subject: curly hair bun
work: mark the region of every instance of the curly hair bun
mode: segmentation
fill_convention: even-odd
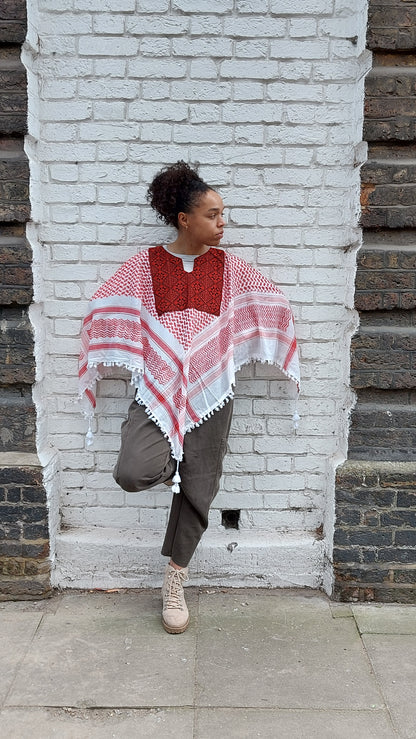
[[[174,164],[163,168],[154,178],[148,190],[147,197],[151,206],[160,216],[167,225],[178,226],[178,213],[183,212],[188,213],[196,204],[202,194],[212,189],[199,176],[196,169],[191,167],[182,160],[180,160]]]

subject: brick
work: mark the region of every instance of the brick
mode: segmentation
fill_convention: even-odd
[[[216,62],[209,59],[206,58],[202,59],[191,60],[191,66],[190,75],[192,79],[207,79],[211,78],[216,79],[218,75],[218,71],[217,69]]]
[[[242,14],[245,13],[249,14],[254,13],[268,13],[268,0],[237,0],[237,11]]]
[[[73,5],[74,11],[80,10],[93,12],[94,11],[115,13],[113,12],[135,11],[135,0],[119,0],[115,8],[111,0],[73,0]],[[52,4],[52,9],[56,10],[56,5]]]
[[[305,110],[305,103],[318,102],[323,101],[324,89],[322,85],[281,82],[271,82],[267,86],[267,95],[272,100],[284,100],[291,103],[299,102],[300,106],[298,110],[297,119],[293,120],[294,105],[290,106],[288,115],[292,118],[291,123],[304,122]],[[301,112],[303,109],[303,118]]]
[[[13,503],[20,502],[21,498],[21,488],[19,487],[8,486],[8,487],[5,491],[8,504],[9,503]]]
[[[401,583],[416,584],[416,570],[408,568],[410,569],[395,569],[393,573],[394,583]]]
[[[0,524],[0,540],[2,540],[2,548],[6,547],[7,549],[9,543],[13,540],[19,540],[21,536],[21,526],[20,522],[15,521],[12,523],[8,522],[8,523],[5,522]],[[12,551],[11,553],[13,557],[14,556]]]
[[[0,17],[0,43],[11,43],[20,44],[24,42],[26,34],[26,19],[16,20],[5,20]]]
[[[284,19],[258,18],[226,18],[224,22],[224,31],[226,35],[237,37],[246,37],[257,38],[268,37],[273,38],[284,37],[286,30],[286,23]]]
[[[173,39],[172,44],[172,50],[174,55],[179,56],[191,57],[206,56],[210,58],[225,57],[232,55],[232,40],[225,38],[212,39],[198,38]],[[160,76],[164,76],[162,67]],[[172,63],[170,59],[168,65]]]
[[[398,508],[402,508],[406,507],[412,508],[416,508],[416,492],[411,492],[399,490],[397,494],[397,504]]]
[[[45,540],[37,544],[29,544],[23,542],[21,546],[21,556],[27,558],[42,559],[46,559],[49,555],[49,540]]]
[[[2,5],[0,9],[0,20],[15,20],[26,21],[26,0],[3,0]]]
[[[187,67],[186,61],[170,59],[166,60],[145,58],[140,58],[129,61],[128,72],[129,77],[146,78],[152,77],[166,79],[172,78],[173,79],[186,77]],[[135,97],[134,91],[137,96],[137,83],[131,83],[132,87],[132,93],[130,97]]]
[[[416,9],[407,3],[401,7],[398,3],[396,7],[390,7],[387,14],[383,3],[375,4],[370,4],[369,13],[369,30],[367,36],[367,41],[369,48],[373,49],[400,50],[413,49],[415,44],[416,37],[415,32],[415,27]]]
[[[293,38],[302,38],[313,37],[317,35],[317,21],[313,18],[295,18],[290,21],[289,28],[289,35]]]
[[[202,0],[173,0],[172,8],[185,12],[195,13],[200,12],[207,13],[207,12],[219,14],[224,14],[233,9],[233,0],[211,0],[209,6]]]
[[[390,581],[390,569],[370,569],[366,567],[359,568],[348,568],[346,571],[341,568],[335,568],[335,576],[338,582],[345,580],[350,582],[352,581],[368,583],[381,583]]]
[[[80,80],[78,83],[78,91],[80,96],[90,99],[95,98],[99,100],[113,98],[117,100],[124,99],[135,99],[137,95],[137,82],[128,79],[122,81],[115,79],[111,82],[107,79],[96,79],[90,80]],[[134,66],[132,69],[133,62],[129,62],[129,76],[134,76]]]
[[[287,15],[291,16],[296,15],[330,15],[333,11],[333,0],[304,0],[301,5],[296,6],[289,0],[271,0],[270,6],[270,10],[273,14],[282,15]]]
[[[131,37],[95,37],[90,35],[88,36],[80,36],[79,41],[79,54],[87,56],[103,56],[108,57],[136,56],[138,51],[138,40]]]
[[[412,491],[416,489],[416,472],[413,470],[413,465],[409,468],[402,469],[396,467],[389,471],[384,471],[380,479],[380,487],[399,488],[406,488]]]
[[[271,41],[271,49],[270,54],[271,58],[286,59],[301,59],[305,60],[312,59],[326,59],[328,56],[329,41],[321,39],[305,40],[286,40]]]
[[[169,0],[138,0],[138,5],[137,9],[139,13],[146,12],[154,13],[159,12],[163,13],[169,9]]]
[[[92,16],[92,27],[94,35],[101,34],[107,35],[112,34],[123,35],[124,31],[124,18],[122,15],[106,14]]]
[[[46,520],[45,522],[33,523],[23,523],[23,535],[24,539],[29,540],[46,539],[49,535],[48,524]]]
[[[130,115],[135,117],[139,120],[150,121],[186,121],[188,113],[188,108],[186,104],[181,102],[155,102],[142,101],[129,104],[129,109]],[[187,86],[187,92],[183,89],[184,95],[178,94],[177,98],[181,100],[184,99],[185,95],[189,95],[189,99],[193,99],[198,98],[196,89],[188,83],[182,83]],[[215,95],[208,95],[207,99],[215,99]]]
[[[3,330],[0,337],[0,364],[2,368],[2,374],[3,382],[12,384],[19,383],[31,383],[34,378],[33,355],[33,340],[32,331],[28,317],[24,312],[14,309],[0,310],[0,314],[3,321]]]
[[[265,122],[272,123],[282,120],[283,110],[281,103],[244,103],[225,103],[222,107],[222,115],[224,122],[231,123],[242,122],[240,123],[259,122]]]
[[[344,529],[336,528],[334,535],[334,544],[336,545],[370,547],[382,547],[390,545],[393,543],[393,534],[389,531],[375,531],[371,529],[360,528],[358,529]]]
[[[381,525],[384,527],[411,527],[415,529],[413,532],[415,544],[416,542],[416,511],[399,511],[397,510],[381,514]]]
[[[187,33],[189,28],[189,20],[185,17],[175,17],[175,18],[159,16],[153,17],[149,16],[147,17],[126,17],[126,32],[133,34],[137,34],[141,37],[152,36],[165,37],[183,35]]]
[[[214,143],[218,144],[231,143],[233,136],[232,128],[226,126],[212,125],[213,126],[205,125],[202,127],[181,124],[183,125],[175,125],[173,132],[173,141],[176,143]]]
[[[38,469],[19,467],[3,466],[5,467],[0,467],[0,485],[5,485],[10,483],[14,485],[42,485],[42,472]]]
[[[268,43],[266,39],[250,39],[248,40],[235,42],[235,54],[236,58],[265,59],[268,57]]]
[[[2,422],[2,447],[3,451],[11,451],[28,452],[32,453],[36,451],[36,412],[28,389],[19,388],[11,388],[2,388],[2,395],[0,403],[0,411]]]
[[[395,547],[391,547],[387,548],[383,547],[378,548],[377,557],[379,562],[388,562],[407,563],[411,564],[416,562],[416,550],[414,532],[410,531],[401,531],[395,533]]]
[[[333,552],[333,558],[334,564],[343,563],[355,563],[359,561],[360,549],[358,546],[345,548],[343,547],[334,547]]]
[[[361,172],[361,179],[364,184],[385,184],[416,183],[416,165],[412,162],[388,161],[382,162],[374,158],[363,165]]]

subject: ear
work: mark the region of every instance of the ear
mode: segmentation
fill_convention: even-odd
[[[181,228],[187,229],[188,227],[188,214],[184,212],[179,212],[178,215],[178,227],[183,227]]]

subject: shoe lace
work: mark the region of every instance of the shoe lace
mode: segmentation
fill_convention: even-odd
[[[165,602],[164,607],[168,609],[183,609],[183,581],[187,581],[189,579],[186,574],[179,570],[175,570],[170,572],[168,577]]]

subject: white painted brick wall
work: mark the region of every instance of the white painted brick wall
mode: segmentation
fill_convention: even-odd
[[[32,313],[37,337],[39,440],[59,451],[62,523],[69,527],[103,527],[164,533],[170,496],[166,488],[135,494],[121,492],[110,474],[117,455],[120,427],[133,392],[123,375],[101,383],[95,426],[97,433],[93,450],[84,449],[85,426],[75,403],[78,336],[88,299],[103,280],[140,247],[169,240],[173,233],[160,224],[145,202],[146,186],[162,165],[180,159],[200,163],[201,175],[220,190],[229,211],[225,247],[247,259],[282,287],[293,304],[302,359],[303,389],[299,404],[302,420],[296,437],[291,428],[293,390],[271,367],[249,366],[240,371],[229,448],[221,489],[211,513],[211,525],[221,531],[221,508],[241,508],[241,528],[248,532],[312,533],[323,523],[329,555],[332,536],[334,468],[345,457],[348,414],[353,399],[349,387],[349,341],[357,320],[353,311],[354,253],[361,239],[357,221],[363,90],[363,78],[369,62],[365,52],[366,1],[354,0],[210,0],[33,0],[29,5],[29,35],[24,60],[29,70],[30,100],[28,151],[32,165],[33,225],[28,233],[34,250],[37,309]],[[329,577],[322,548],[320,576],[328,585]]]

